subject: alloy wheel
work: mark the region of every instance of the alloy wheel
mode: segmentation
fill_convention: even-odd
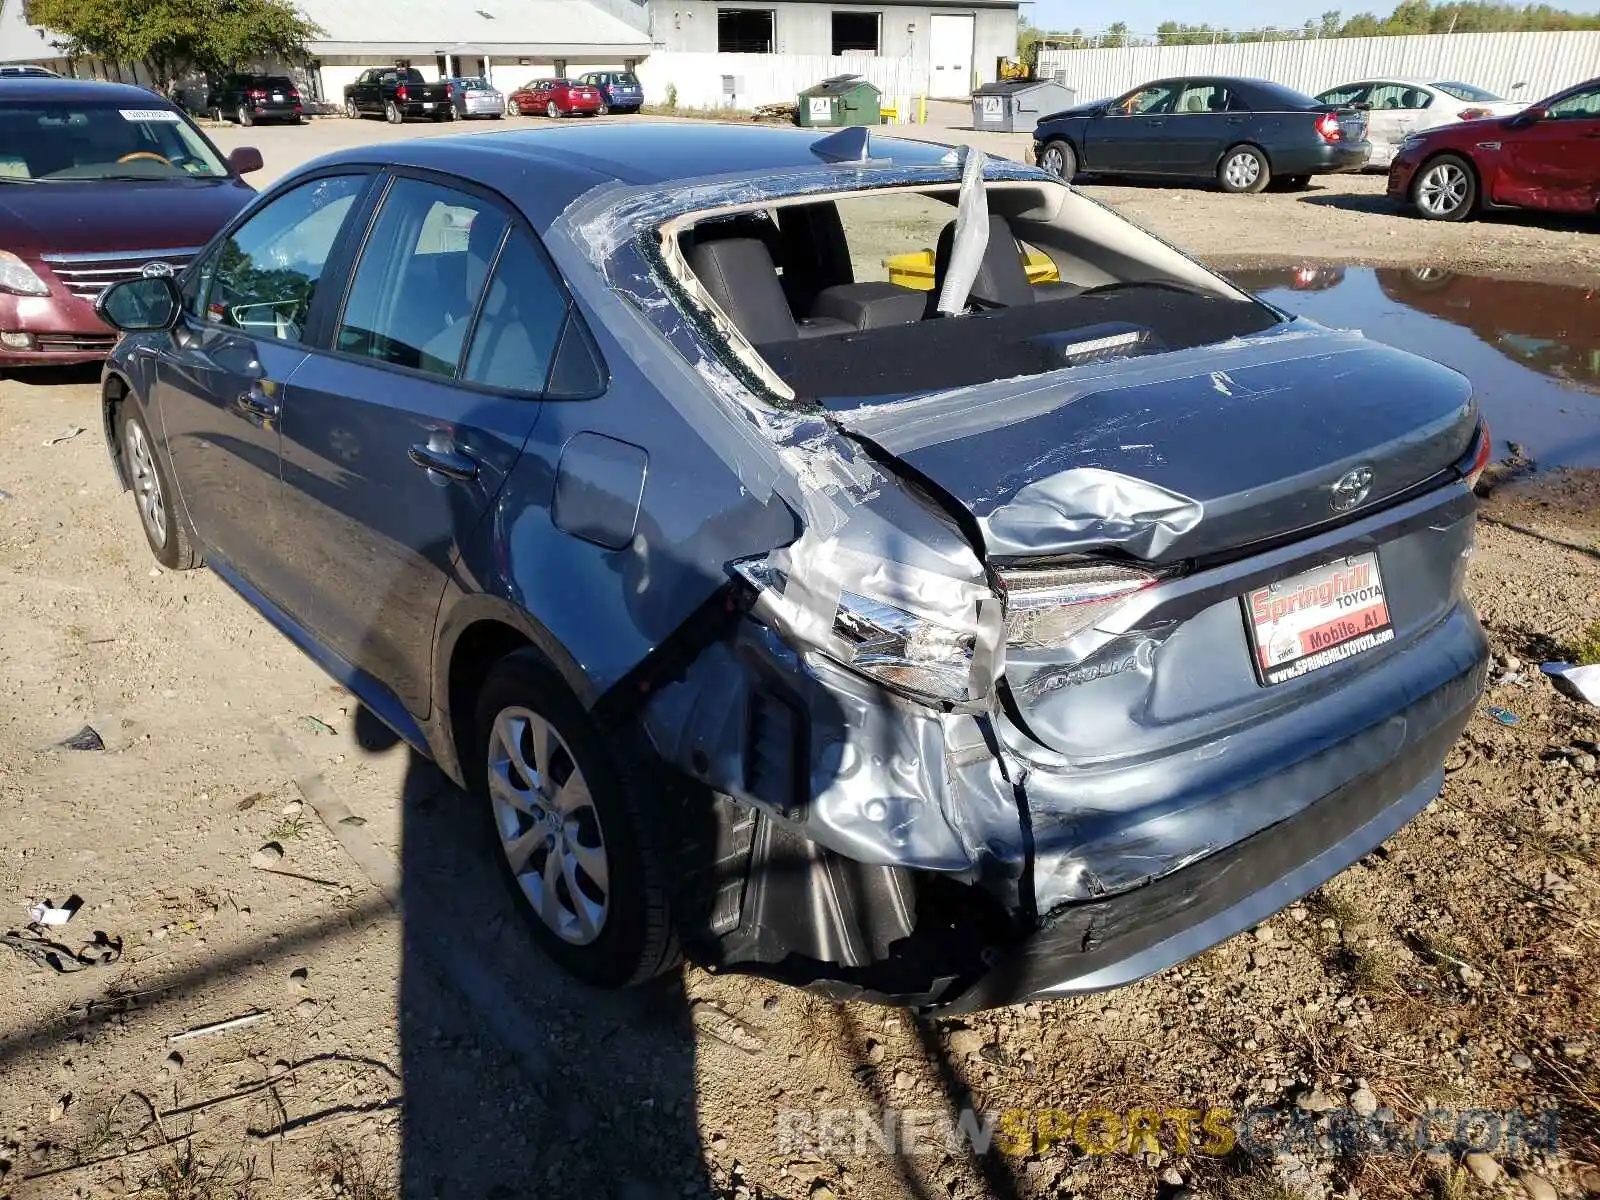
[[[1443,217],[1454,214],[1466,203],[1470,190],[1470,181],[1465,170],[1453,163],[1441,162],[1430,167],[1424,174],[1416,189],[1416,203],[1426,214]]]
[[[605,926],[610,891],[608,854],[590,789],[569,746],[547,719],[524,707],[507,707],[493,721],[488,748],[487,777],[495,827],[510,870],[533,912],[556,936],[573,945],[589,945],[599,938]]]
[[[546,113],[549,118],[557,118],[561,115],[557,104],[552,100],[547,102]]]
[[[358,119],[360,115],[359,110],[353,99],[347,99],[345,103],[345,111],[348,118],[353,119]]]
[[[159,550],[165,546],[168,536],[166,507],[160,480],[150,446],[141,423],[137,420],[130,420],[126,422],[124,438],[135,499],[142,519],[153,546]]]

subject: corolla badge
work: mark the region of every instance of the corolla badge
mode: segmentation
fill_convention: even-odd
[[[1361,504],[1367,497],[1373,483],[1373,471],[1368,467],[1359,467],[1344,474],[1332,487],[1332,509],[1336,512],[1345,512]]]
[[[174,269],[170,263],[158,260],[145,263],[141,269],[141,275],[146,278],[171,278],[174,274]]]

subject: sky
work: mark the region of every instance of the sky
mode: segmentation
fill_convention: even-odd
[[[1268,24],[1281,28],[1300,28],[1307,19],[1318,19],[1324,11],[1338,10],[1347,18],[1364,11],[1386,16],[1395,6],[1396,0],[1278,0],[1267,6],[1256,0],[1120,0],[1114,5],[1085,5],[1068,0],[1037,0],[1021,9],[1024,18],[1043,28],[1068,31],[1080,27],[1087,33],[1101,30],[1114,21],[1124,21],[1134,33],[1152,33],[1161,22],[1172,19],[1190,25],[1207,24],[1220,29],[1254,29]],[[1600,0],[1549,0],[1553,5],[1573,12],[1600,13]]]

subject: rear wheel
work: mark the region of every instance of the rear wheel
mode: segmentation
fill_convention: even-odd
[[[562,115],[555,101],[551,100],[546,104],[546,114],[550,119],[558,118]]]
[[[237,110],[237,118],[240,125],[247,127],[253,125],[254,121],[253,114],[247,105],[240,105]]]
[[[386,102],[385,109],[385,119],[391,124],[397,125],[403,123],[404,115],[393,100]]]
[[[1418,172],[1412,187],[1411,198],[1419,213],[1428,220],[1461,221],[1471,215],[1477,204],[1477,180],[1469,164],[1456,155],[1443,155],[1426,163]]]
[[[175,510],[176,493],[155,449],[142,410],[130,395],[117,408],[117,421],[126,470],[148,544],[157,561],[169,569],[186,570],[198,566],[201,560],[186,525]]]
[[[472,788],[487,815],[503,879],[543,950],[569,973],[596,987],[618,987],[643,982],[671,968],[679,959],[672,916],[670,878],[663,840],[664,812],[649,812],[629,766],[631,755],[598,728],[556,672],[530,651],[510,655],[492,670],[478,701]]]
[[[1252,146],[1240,146],[1232,149],[1224,157],[1218,169],[1218,182],[1223,191],[1234,194],[1247,194],[1259,193],[1267,187],[1272,178],[1270,168],[1263,152]]]
[[[597,111],[598,115],[608,115],[611,110],[606,102],[602,101],[599,106]]]
[[[1045,144],[1039,155],[1039,166],[1049,173],[1068,182],[1072,181],[1077,172],[1077,156],[1071,144],[1061,139],[1052,139]]]

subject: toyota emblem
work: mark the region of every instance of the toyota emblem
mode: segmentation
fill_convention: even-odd
[[[171,264],[164,261],[157,260],[145,263],[141,269],[141,276],[147,278],[171,278],[174,274],[174,270]]]
[[[1373,481],[1373,471],[1367,467],[1360,467],[1345,473],[1332,487],[1332,507],[1335,512],[1349,511],[1362,503],[1367,497]]]

